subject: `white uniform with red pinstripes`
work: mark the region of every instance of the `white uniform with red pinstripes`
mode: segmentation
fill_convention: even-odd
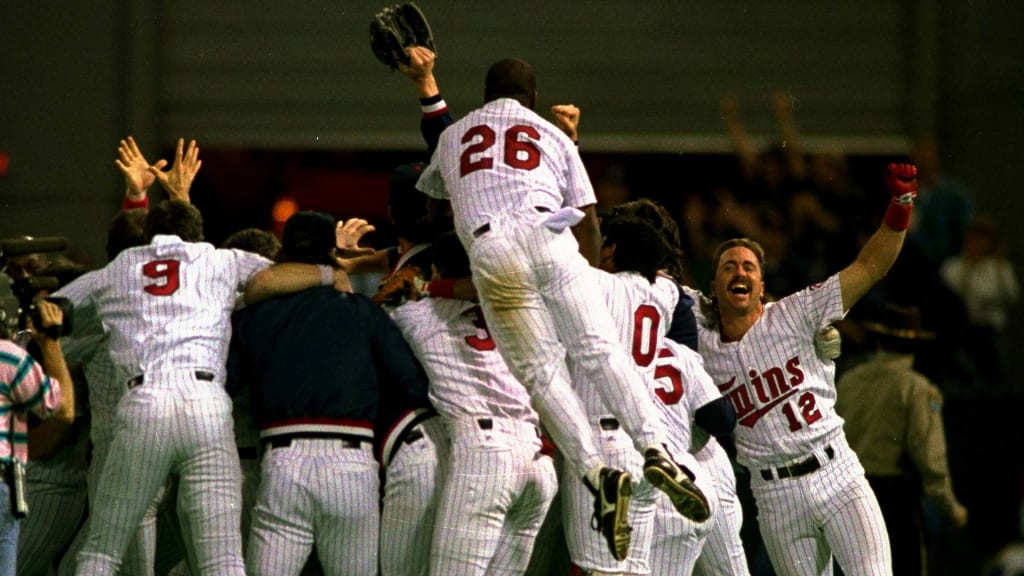
[[[572,484],[563,488],[563,510],[567,544],[574,564],[585,570],[612,573],[650,574],[649,553],[653,535],[655,503],[663,497],[642,477],[643,459],[624,430],[619,426],[600,383],[589,380],[586,373],[570,362],[573,383],[587,413],[592,432],[599,441],[599,448],[608,464],[629,471],[633,478],[634,488],[630,508],[629,520],[633,530],[630,549],[626,560],[619,562],[610,556],[604,536],[589,527],[593,510],[593,497],[584,485]],[[671,322],[671,317],[679,298],[679,291],[673,280],[659,275],[654,284],[635,272],[609,273],[593,268],[591,281],[600,287],[613,322],[620,349],[628,352],[634,372],[648,374],[653,373],[657,352]],[[652,397],[645,392],[650,409],[657,412]]]
[[[188,521],[200,574],[244,575],[240,530],[241,484],[239,462],[232,431],[231,402],[223,387],[224,367],[230,331],[230,316],[238,292],[268,260],[237,250],[218,250],[206,243],[185,243],[175,236],[156,236],[149,245],[128,249],[102,269],[85,275],[63,289],[76,307],[95,307],[109,335],[109,352],[122,378],[143,374],[145,383],[127,393],[118,406],[113,441],[91,506],[89,538],[79,556],[77,575],[114,575],[148,505],[171,473],[180,475],[179,512]],[[213,382],[197,377],[197,370],[214,374]]]
[[[94,311],[88,315],[78,308],[75,312],[73,334],[62,339],[62,347],[69,365],[81,362],[88,389],[88,394],[90,457],[86,481],[89,502],[94,502],[100,474],[105,463],[115,431],[116,407],[127,391],[124,379],[110,358],[107,348],[107,338]],[[153,573],[156,542],[156,515],[164,491],[162,490],[147,511],[122,561],[120,572],[123,576],[145,576]],[[88,517],[76,535],[60,565],[59,576],[70,576],[74,574],[78,553],[84,545],[88,530]],[[55,296],[63,296],[63,291],[58,291]]]
[[[870,575],[891,574],[891,555],[883,517],[858,459],[845,440],[842,419],[835,412],[834,364],[817,356],[812,338],[821,329],[844,316],[838,274],[824,281],[766,306],[762,315],[740,341],[723,343],[717,330],[708,330],[698,321],[700,349],[707,370],[721,392],[735,404],[738,421],[735,432],[738,461],[751,470],[751,486],[757,502],[762,536],[775,569],[782,575],[819,575],[832,573],[832,553],[847,574]],[[804,462],[813,457],[822,465],[818,470],[796,477],[780,478],[778,468]]]
[[[689,455],[692,444],[693,419],[696,409],[711,401],[722,397],[705,370],[700,355],[685,346],[666,338],[659,352],[651,384],[663,415],[667,419],[672,453],[686,454],[685,458],[692,458],[698,463],[696,483],[708,498],[712,519],[703,523],[695,523],[680,516],[668,502],[659,504],[656,514],[654,542],[651,549],[651,563],[654,574],[689,574],[698,562],[707,552],[706,544],[711,533],[729,528],[731,522],[721,516],[722,504],[717,496],[721,490],[735,494],[735,477],[731,488],[721,485],[720,472],[708,467],[700,457]],[[723,564],[706,573],[739,576],[748,573],[741,543],[738,550],[742,563]],[[712,437],[704,448],[710,454],[709,446],[720,447]],[[735,525],[735,536],[738,543],[740,525]],[[726,465],[730,465],[726,456]]]
[[[405,304],[391,314],[429,375],[429,396],[449,432],[450,448],[440,450],[439,484],[441,489],[435,526],[429,573],[466,576],[489,574],[522,574],[527,568],[535,539],[558,486],[552,459],[542,456],[537,417],[525,388],[514,378],[495,349],[479,306],[471,302],[449,299],[428,299]]]
[[[576,478],[602,463],[579,401],[562,375],[566,350],[591,381],[600,383],[609,404],[639,449],[664,441],[664,431],[632,362],[615,338],[615,329],[598,286],[590,280],[590,268],[568,226],[578,222],[578,209],[596,203],[593,189],[575,146],[558,128],[518,102],[508,98],[491,101],[446,129],[417,186],[431,196],[451,199],[456,231],[469,254],[474,280],[488,325],[509,370],[525,385],[546,428],[567,459],[571,459]]]

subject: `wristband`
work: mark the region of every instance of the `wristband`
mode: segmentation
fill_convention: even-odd
[[[909,193],[900,197],[893,197],[884,217],[884,224],[895,231],[905,231],[909,227],[913,206],[913,198]]]
[[[427,296],[435,298],[454,298],[454,279],[442,279],[438,280],[432,281],[425,286],[424,292]]]
[[[318,265],[319,270],[320,274],[320,282],[321,286],[333,286],[334,282],[334,269],[327,265]]]
[[[144,196],[141,200],[135,201],[136,200],[131,200],[126,196],[124,196],[122,204],[122,211],[125,211],[140,208],[144,209],[148,209],[148,196]]]

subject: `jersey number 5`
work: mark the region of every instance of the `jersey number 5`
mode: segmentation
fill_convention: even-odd
[[[515,125],[505,131],[503,141],[503,162],[512,168],[524,170],[533,170],[539,166],[541,154],[535,142],[540,140],[540,133],[533,127],[526,125]],[[495,145],[497,138],[495,131],[489,125],[476,125],[466,131],[461,140],[461,144],[471,144],[460,154],[460,178],[479,170],[490,170],[493,166],[494,158],[484,154]],[[525,135],[528,139],[520,140],[520,135]]]
[[[179,269],[181,263],[177,260],[172,259],[164,260],[150,261],[143,265],[142,271],[145,276],[152,279],[157,280],[157,282],[145,285],[143,289],[149,294],[157,296],[169,296],[176,292],[180,286]]]

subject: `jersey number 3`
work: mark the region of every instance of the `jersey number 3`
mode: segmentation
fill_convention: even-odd
[[[502,159],[505,164],[515,169],[532,170],[539,166],[541,154],[535,142],[540,140],[540,133],[534,128],[527,125],[515,125],[505,131],[503,141],[503,152]],[[496,144],[497,136],[494,130],[488,125],[476,125],[466,131],[461,140],[461,144],[471,144],[460,154],[460,178],[479,170],[493,169],[494,157],[484,154]],[[526,136],[525,140],[520,140],[520,136]]]
[[[143,289],[149,294],[156,296],[169,296],[175,293],[180,287],[180,282],[179,271],[180,263],[178,260],[171,259],[167,260],[161,260],[151,261],[144,264],[142,270],[143,274],[148,278],[154,279],[155,282],[145,285]]]

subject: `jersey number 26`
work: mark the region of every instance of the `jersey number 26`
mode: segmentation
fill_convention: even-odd
[[[539,166],[541,154],[536,144],[540,137],[539,131],[529,125],[514,125],[504,132],[502,146],[503,150],[502,161],[513,169],[532,170]],[[497,134],[489,125],[476,125],[466,130],[461,140],[461,144],[471,144],[460,154],[460,178],[479,170],[488,170],[493,168],[494,158],[486,153],[497,143]],[[523,135],[528,139],[520,140]]]

